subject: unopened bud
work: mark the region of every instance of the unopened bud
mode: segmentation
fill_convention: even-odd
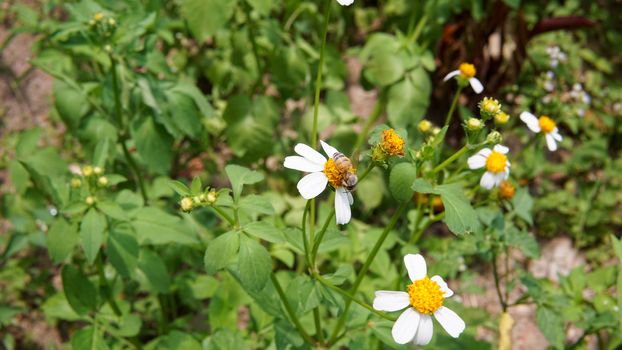
[[[506,113],[502,111],[501,111],[497,113],[494,118],[495,122],[496,123],[500,125],[506,124],[509,120],[509,115]]]
[[[114,27],[115,25],[116,27],[116,23],[115,19],[111,18],[110,19],[109,17],[108,22],[109,25]]]
[[[72,178],[70,184],[72,188],[78,188],[80,187],[82,183],[80,179],[76,178]]]
[[[109,181],[107,177],[103,176],[98,178],[98,185],[101,185],[99,186],[104,187],[108,185]]]
[[[104,18],[104,14],[102,12],[98,12],[94,14],[93,19],[95,21],[99,21],[103,19]]]
[[[503,141],[503,137],[502,136],[498,131],[494,130],[488,134],[486,138],[486,142],[490,144],[498,144],[502,142]]]
[[[82,175],[86,177],[88,177],[92,175],[94,170],[92,166],[88,165],[86,166],[84,166],[81,170]]]
[[[421,120],[418,125],[419,130],[423,133],[427,133],[432,127],[432,123],[429,121],[425,119],[423,120]]]
[[[468,130],[473,131],[477,131],[481,129],[482,129],[483,125],[482,121],[480,119],[474,118],[469,118],[466,123],[466,126]]]
[[[180,206],[183,212],[190,212],[193,208],[193,200],[189,197],[184,197],[180,202]]]
[[[96,166],[94,167],[93,168],[93,173],[96,175],[101,175],[103,173],[103,169],[101,167],[97,166]]]
[[[85,203],[90,206],[94,204],[96,200],[95,199],[93,196],[87,196],[85,200]]]
[[[496,99],[485,97],[479,104],[480,112],[481,116],[486,120],[493,117],[501,111],[501,104]]]
[[[442,129],[438,127],[434,127],[431,132],[433,136],[434,135],[435,136],[439,134],[441,130]]]
[[[216,192],[213,190],[207,194],[207,202],[211,204],[214,204],[216,202],[217,198],[217,192]]]

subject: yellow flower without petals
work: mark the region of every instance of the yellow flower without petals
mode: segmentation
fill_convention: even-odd
[[[421,120],[418,125],[419,130],[423,133],[427,133],[432,128],[432,124],[430,121],[423,119],[425,120]]]
[[[498,111],[500,112],[496,113],[494,119],[496,123],[501,125],[506,124],[509,120],[509,115],[506,113],[502,111]]]
[[[500,184],[499,189],[499,195],[502,199],[511,200],[514,196],[516,189],[514,185],[508,181],[504,181]]]
[[[85,166],[81,169],[81,172],[83,176],[88,177],[92,175],[93,173],[93,167],[89,165]]]
[[[394,129],[388,129],[383,131],[380,144],[381,147],[386,154],[393,156],[404,156],[404,147],[405,141],[396,133]]]
[[[466,78],[468,79],[473,78],[476,74],[476,70],[473,64],[467,63],[461,63],[459,67],[460,74]]]

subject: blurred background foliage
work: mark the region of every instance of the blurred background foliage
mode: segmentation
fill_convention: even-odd
[[[496,260],[495,248],[513,249],[512,263],[517,272],[504,288],[517,294],[516,304],[537,304],[536,323],[552,348],[584,348],[590,344],[611,350],[621,345],[621,247],[617,240],[622,224],[622,124],[620,1],[523,1],[519,0],[357,1],[350,7],[340,7],[333,1],[272,0],[4,1],[0,14],[4,29],[0,50],[6,50],[18,36],[33,36],[31,68],[18,77],[0,60],[1,75],[17,94],[21,83],[34,68],[54,77],[48,128],[33,125],[23,130],[2,130],[0,168],[5,175],[0,202],[3,224],[0,239],[0,334],[4,349],[39,347],[185,349],[297,348],[306,346],[284,315],[271,283],[249,280],[241,256],[236,270],[218,273],[228,262],[204,262],[204,251],[217,239],[240,239],[240,253],[262,262],[261,277],[276,271],[305,326],[312,328],[311,310],[321,304],[339,310],[341,297],[304,276],[293,273],[299,265],[301,244],[297,230],[305,205],[293,187],[299,175],[282,169],[282,160],[298,142],[311,143],[314,79],[318,70],[324,9],[331,6],[319,116],[320,136],[345,153],[367,146],[365,138],[377,119],[407,134],[409,146],[419,147],[425,139],[416,126],[424,117],[441,126],[456,85],[441,80],[462,62],[474,62],[487,95],[500,99],[510,114],[510,122],[500,128],[513,153],[512,178],[520,185],[509,212],[475,208],[485,231],[456,238],[440,223],[431,222],[417,248],[407,242],[418,213],[414,208],[384,246],[360,292],[368,301],[376,287],[402,279],[401,253],[422,250],[435,260],[432,271],[453,278],[461,294],[484,294],[482,278],[491,276],[481,263]],[[330,229],[320,251],[325,254],[324,267],[336,285],[352,283],[355,268],[363,261],[396,205],[386,172],[377,169],[358,187],[352,223],[342,231]],[[243,208],[245,222],[268,223],[256,231],[265,244],[226,233],[215,211],[204,209],[181,215],[170,179],[186,182],[195,195],[203,189],[189,184],[196,176],[212,188],[228,187],[239,175],[224,170],[230,163],[256,170],[264,181],[240,182],[245,194],[224,192],[218,205]],[[460,303],[455,306],[467,322],[467,330],[457,343],[439,331],[430,348],[496,348],[498,325],[486,310]],[[529,259],[538,259],[541,249],[553,237],[569,237],[586,260],[568,274],[550,280],[529,272]],[[352,331],[340,345],[350,348],[397,347],[390,337],[390,324],[357,307],[347,323]],[[554,116],[565,137],[559,153],[545,153],[517,117],[524,110]],[[107,182],[102,186],[94,177],[73,188],[69,169],[89,164],[103,169]],[[55,335],[39,339],[23,325],[33,312]],[[465,90],[458,111],[464,121],[473,115],[480,98]],[[446,142],[457,149],[463,142],[459,119],[447,131]],[[503,225],[505,214],[521,218],[516,224]],[[329,207],[321,205],[318,223],[328,215]],[[96,208],[86,202],[88,197],[97,198]],[[4,125],[10,116],[0,107]]]

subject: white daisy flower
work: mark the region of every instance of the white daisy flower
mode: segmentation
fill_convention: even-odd
[[[439,275],[428,278],[426,262],[420,254],[409,254],[404,257],[404,261],[409,277],[412,282],[407,288],[407,292],[395,291],[376,291],[373,306],[376,310],[391,312],[406,309],[399,317],[392,328],[392,336],[396,343],[403,344],[410,342],[420,345],[425,345],[430,342],[433,332],[432,314],[450,336],[456,338],[465,330],[465,322],[453,311],[446,307],[442,306],[444,299],[452,296],[453,292]]]
[[[467,80],[475,92],[478,94],[482,92],[484,88],[481,82],[476,78],[475,79],[476,70],[473,64],[465,63],[460,64],[458,71],[457,69],[449,73],[445,76],[444,81],[448,81],[451,78],[457,76],[460,78]]]
[[[552,119],[545,115],[543,115],[538,118],[534,115],[528,112],[524,112],[520,114],[520,119],[526,124],[529,129],[535,133],[543,132],[545,136],[546,141],[549,151],[557,151],[557,142],[561,142],[563,138],[560,134],[555,122]]]
[[[337,0],[338,3],[343,6],[349,6],[349,5],[353,4],[354,0]]]
[[[486,172],[482,175],[480,182],[480,186],[489,190],[500,185],[505,180],[509,177],[510,169],[510,163],[507,156],[509,149],[503,145],[497,144],[492,149],[484,148],[474,155],[468,158],[467,162],[470,169],[478,169],[484,167],[486,168]]]
[[[352,195],[343,185],[346,174],[338,169],[333,159],[334,156],[340,152],[323,141],[320,141],[323,149],[329,158],[327,159],[321,154],[309,146],[301,143],[297,144],[294,149],[299,156],[289,156],[284,159],[284,167],[309,173],[298,182],[297,187],[302,197],[306,199],[311,199],[316,197],[323,192],[329,183],[335,190],[335,212],[337,224],[347,224],[351,218],[351,211],[350,207],[353,203],[353,199]],[[351,167],[348,171],[355,173],[355,169]]]

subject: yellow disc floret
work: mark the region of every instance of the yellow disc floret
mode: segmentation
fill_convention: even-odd
[[[476,70],[473,64],[466,63],[462,63],[459,67],[459,72],[460,70],[461,75],[469,79],[474,77],[476,73]]]
[[[485,112],[493,115],[500,112],[501,108],[501,104],[496,99],[488,97],[484,97],[480,104],[481,109]]]
[[[389,155],[394,156],[404,156],[404,147],[405,141],[396,133],[394,129],[388,129],[383,131],[382,135],[381,144],[382,149]]]
[[[492,151],[492,153],[488,157],[486,161],[486,168],[489,172],[496,173],[504,172],[506,167],[507,160],[507,156],[501,153],[496,151]]]
[[[343,174],[342,176],[342,174],[337,168],[333,159],[329,158],[327,162],[325,163],[324,168],[324,172],[328,179],[328,181],[333,188],[336,188],[341,187]]]
[[[556,124],[552,119],[545,115],[543,115],[539,117],[539,125],[541,129],[544,133],[548,133],[552,132],[555,128]]]
[[[422,279],[416,281],[408,286],[408,292],[411,306],[421,314],[433,314],[438,308],[442,306],[444,299],[443,293],[438,283],[437,282],[430,280],[427,276]]]

